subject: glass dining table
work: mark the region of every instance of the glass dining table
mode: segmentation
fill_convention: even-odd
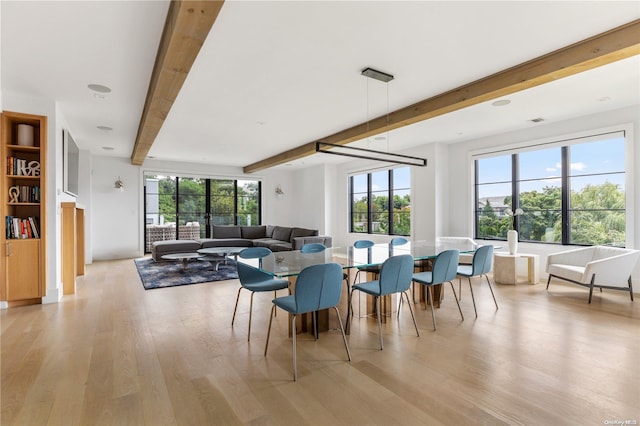
[[[349,278],[354,274],[348,273],[358,268],[381,265],[390,257],[405,254],[411,254],[415,261],[425,261],[435,258],[440,252],[451,249],[458,249],[462,253],[472,253],[478,248],[471,240],[449,241],[425,241],[408,242],[402,245],[391,245],[387,243],[377,244],[369,248],[341,247],[331,247],[321,252],[311,253],[303,253],[299,251],[292,251],[274,252],[261,259],[243,259],[239,257],[238,261],[251,265],[277,278],[289,278],[294,288],[295,277],[305,268],[309,266],[334,262],[340,264]],[[328,309],[326,312],[321,312],[318,317],[318,331],[324,331],[329,329]],[[392,308],[389,300],[385,305],[387,313],[383,308],[382,316],[389,315]],[[434,299],[434,307],[438,306],[441,299],[441,294],[436,292]],[[306,321],[302,320],[302,331],[307,330]],[[352,283],[350,278],[348,279],[349,289]],[[421,291],[420,301],[425,299]],[[342,297],[345,301],[348,297]]]
[[[404,254],[411,254],[415,261],[434,259],[440,252],[451,249],[458,249],[462,253],[472,253],[478,247],[469,241],[444,242],[422,241],[415,241],[393,246],[387,243],[377,244],[369,248],[341,247],[331,247],[321,252],[311,253],[303,253],[299,251],[291,251],[275,252],[259,260],[255,259],[237,259],[242,262],[253,266],[277,278],[295,277],[305,268],[312,265],[335,262],[341,265],[344,270],[369,266],[378,266],[383,264],[389,257]]]

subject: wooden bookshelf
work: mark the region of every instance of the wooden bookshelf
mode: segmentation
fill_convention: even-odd
[[[0,300],[9,302],[9,307],[28,304],[41,303],[46,291],[46,163],[47,117],[16,112],[4,111],[0,118],[0,146],[1,150],[0,167],[1,182],[0,187],[2,225],[0,225],[2,242],[0,249],[0,275],[6,278],[0,287]],[[23,137],[26,129],[33,137]]]

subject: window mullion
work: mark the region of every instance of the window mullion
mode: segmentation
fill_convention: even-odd
[[[561,199],[562,233],[561,239],[564,246],[570,244],[570,222],[569,214],[570,196],[569,181],[570,159],[569,146],[565,146],[561,148],[561,159],[562,163],[561,178],[561,193],[562,201]]]
[[[514,213],[519,206],[519,187],[520,189],[519,180],[519,156],[517,153],[512,155],[512,204],[511,208]],[[514,215],[514,230],[519,231],[519,223],[520,225],[519,217]],[[518,233],[518,239],[520,239],[520,231]]]
[[[388,173],[388,212],[387,216],[389,235],[395,235],[393,224],[393,200],[392,196],[393,192],[393,171],[391,168]]]

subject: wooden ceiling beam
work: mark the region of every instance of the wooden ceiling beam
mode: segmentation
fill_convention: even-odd
[[[202,46],[222,7],[224,0],[216,1],[207,0],[199,1],[183,1],[171,1],[152,74],[142,115],[131,157],[132,165],[142,165],[172,106]]]
[[[433,97],[395,111],[391,113],[322,138],[317,140],[329,143],[343,145],[377,134],[392,130],[530,88],[640,54],[640,20],[635,20],[619,27],[589,38],[513,67]],[[315,140],[244,167],[244,173],[252,173],[315,154]]]

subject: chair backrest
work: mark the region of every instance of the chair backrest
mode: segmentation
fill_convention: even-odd
[[[487,245],[483,246],[480,246],[475,252],[472,263],[472,275],[480,275],[485,274],[491,271],[493,258],[493,252],[494,248],[493,245]]]
[[[389,244],[392,246],[402,245],[408,243],[408,239],[401,237],[396,237],[392,239],[391,240]]]
[[[311,312],[336,306],[340,300],[343,284],[342,267],[336,263],[326,263],[307,267],[301,271],[296,281],[294,294],[296,306],[296,313],[302,313]]]
[[[453,280],[456,276],[459,259],[459,250],[455,249],[446,250],[438,254],[433,264],[432,273],[432,284],[442,283]]]
[[[239,252],[239,257],[246,259],[256,259],[254,258],[260,259],[269,255],[272,253],[270,249],[265,247],[250,247],[252,248],[247,248]]]
[[[265,281],[273,278],[274,277],[250,265],[246,264],[242,262],[237,262],[237,267],[238,277],[240,281],[241,285],[256,283]]]
[[[356,248],[367,248],[371,247],[376,244],[373,241],[369,240],[358,240],[354,242],[353,246]]]
[[[300,250],[301,253],[316,253],[324,251],[326,248],[326,246],[320,243],[310,243],[302,246]]]
[[[409,289],[412,280],[414,264],[413,256],[406,254],[389,257],[382,265],[379,278],[380,290],[380,295],[386,295],[405,291]]]

